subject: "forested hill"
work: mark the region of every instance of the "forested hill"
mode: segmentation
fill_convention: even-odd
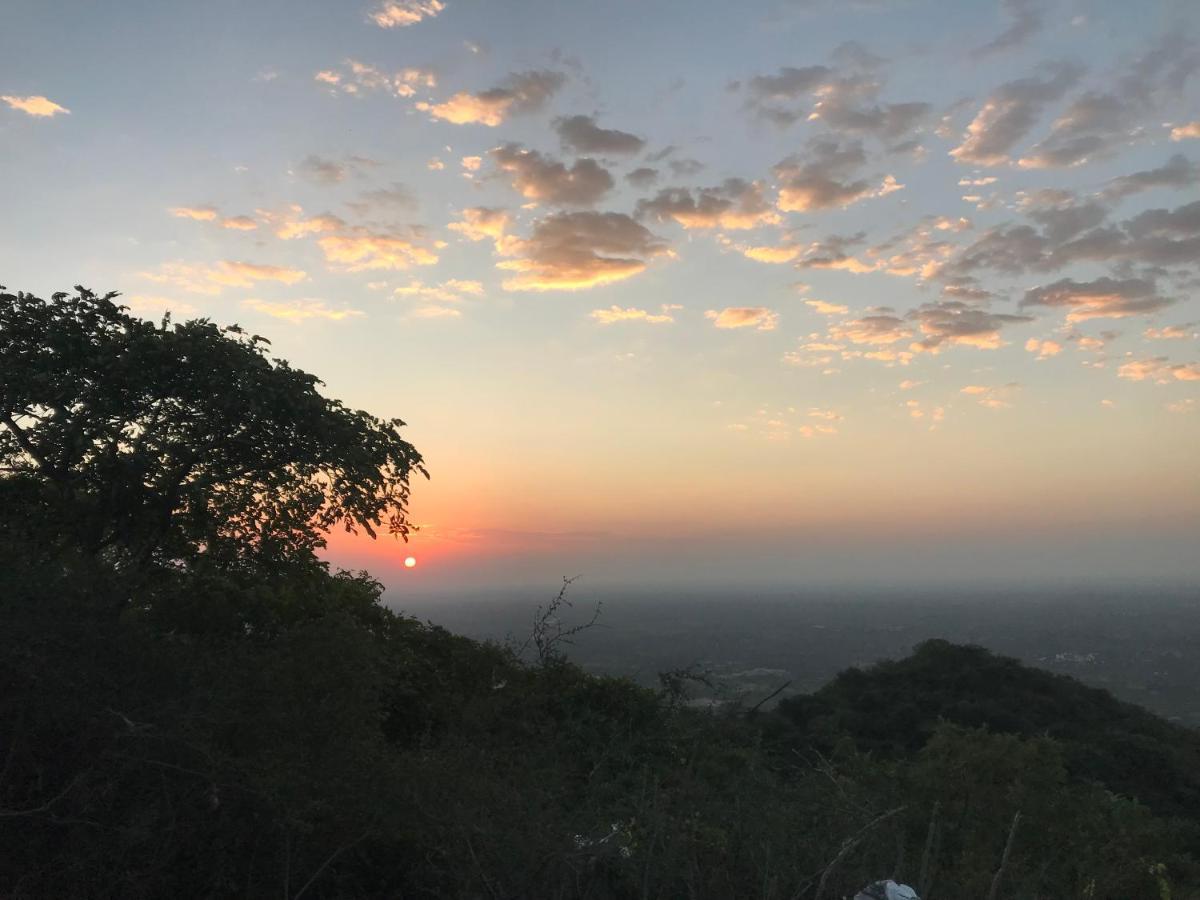
[[[1136,798],[1162,815],[1180,815],[1200,819],[1200,733],[1167,721],[1139,707],[1119,701],[1107,691],[1085,685],[1072,678],[1028,667],[1013,659],[988,653],[984,648],[933,640],[923,643],[906,659],[881,662],[867,669],[849,668],[816,693],[789,698],[780,704],[780,713],[813,735],[825,735],[827,744],[840,735],[850,735],[859,749],[895,759],[918,754],[943,722],[1026,737],[1046,736],[1060,743],[1071,778],[1102,784],[1114,792]]]
[[[844,674],[823,690],[771,712],[690,707],[691,672],[664,673],[660,690],[586,674],[565,656],[564,593],[542,607],[529,642],[514,647],[476,642],[389,612],[369,574],[331,571],[316,555],[331,528],[406,536],[410,476],[424,473],[423,457],[399,434],[402,422],[352,410],[322,395],[318,379],[268,355],[266,340],[204,321],[152,324],[133,317],[111,297],[79,290],[45,299],[0,291],[0,898],[30,898],[523,898],[832,900],[889,875],[916,885],[924,900],[1070,898],[1121,900],[1200,898],[1200,821],[1195,812],[1196,737],[1106,696],[974,649],[927,643],[911,659]]]

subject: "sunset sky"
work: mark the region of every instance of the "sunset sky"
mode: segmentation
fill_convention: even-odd
[[[207,317],[269,336],[276,354],[323,377],[329,394],[382,416],[402,416],[433,477],[414,487],[412,542],[331,540],[332,562],[371,569],[398,593],[495,584],[551,585],[563,574],[611,585],[1015,583],[1200,578],[1200,5],[1193,2],[754,0],[739,3],[450,0],[93,3],[4,0],[0,31],[0,284],[45,295],[77,284],[120,292],[144,316]]]

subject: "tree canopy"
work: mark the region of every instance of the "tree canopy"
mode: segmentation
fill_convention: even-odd
[[[125,567],[156,561],[187,565],[207,560],[246,565],[265,561],[310,560],[331,527],[375,535],[381,528],[406,539],[412,526],[408,517],[409,479],[414,472],[425,474],[421,456],[399,433],[401,419],[381,419],[322,396],[319,379],[267,354],[268,340],[233,326],[222,328],[207,320],[154,324],[131,315],[113,293],[100,295],[78,286],[73,293],[55,293],[48,302],[31,294],[0,292],[0,452],[1,490],[11,501],[20,496],[21,520],[5,517],[10,536],[37,532],[41,542],[48,522],[85,555],[106,557]]]

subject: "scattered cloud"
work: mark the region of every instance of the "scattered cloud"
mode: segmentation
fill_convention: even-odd
[[[973,52],[977,56],[988,56],[1016,48],[1024,44],[1043,28],[1044,22],[1040,5],[1044,0],[1001,0],[1000,7],[1012,20],[1011,24],[995,38]]]
[[[232,230],[245,231],[256,230],[258,226],[257,222],[251,217],[244,215],[237,215],[235,216],[223,218],[220,223],[222,228]]]
[[[218,295],[224,287],[250,287],[261,281],[275,281],[290,285],[305,280],[308,276],[303,270],[238,261],[220,261],[213,265],[196,265],[177,262],[163,263],[156,272],[141,272],[141,276],[157,283],[171,284],[191,293]]]
[[[631,133],[598,127],[593,117],[581,115],[557,118],[554,126],[564,146],[578,153],[603,155],[608,154],[636,154],[645,147],[645,140]]]
[[[831,325],[829,335],[834,341],[858,345],[887,346],[910,338],[914,335],[908,324],[902,319],[887,313],[877,313]]]
[[[406,285],[394,289],[393,296],[417,298],[426,301],[446,303],[460,303],[470,297],[481,297],[485,291],[481,282],[472,280],[451,279],[435,285],[425,285],[421,280],[415,280]]]
[[[418,23],[427,18],[433,18],[446,8],[442,0],[379,0],[367,13],[368,20],[381,28],[407,27]]]
[[[1002,409],[1011,407],[1013,395],[1022,388],[1018,382],[1011,382],[1006,384],[997,386],[977,385],[968,385],[962,388],[959,392],[975,399],[978,404],[990,409]]]
[[[1169,138],[1173,141],[1181,141],[1187,139],[1195,139],[1200,138],[1200,120],[1195,121],[1172,127]]]
[[[343,228],[339,233],[325,235],[316,240],[327,262],[351,272],[378,270],[401,270],[416,266],[432,265],[438,261],[437,245],[429,240],[421,228],[411,227],[400,230],[381,232],[360,226]]]
[[[346,202],[346,206],[360,216],[413,211],[418,205],[416,198],[410,189],[398,182],[393,182],[390,187],[374,189],[362,192],[355,200]]]
[[[848,313],[848,307],[842,305],[830,303],[820,300],[812,299],[803,301],[816,312],[822,315],[840,315]]]
[[[1079,282],[1069,278],[1027,291],[1020,304],[1022,308],[1037,306],[1068,309],[1067,322],[1077,322],[1100,318],[1122,318],[1156,312],[1170,305],[1173,301],[1158,294],[1153,281],[1141,278],[1117,279],[1102,277],[1089,282]]]
[[[361,157],[351,157],[341,162],[315,155],[308,155],[296,167],[296,173],[308,180],[319,184],[330,185],[342,182],[351,174],[360,174],[365,169],[376,165],[374,161]]]
[[[345,308],[337,309],[329,307],[325,301],[317,299],[300,299],[284,301],[271,301],[255,298],[248,298],[241,304],[247,308],[262,314],[294,323],[317,319],[328,321],[339,321],[365,315],[361,310]]]
[[[938,352],[946,346],[968,346],[980,349],[997,349],[1004,345],[999,332],[1004,325],[1034,321],[1031,316],[995,313],[958,301],[941,301],[933,303],[923,304],[908,314],[908,318],[916,323],[923,337],[910,346],[915,351]]]
[[[721,329],[753,328],[760,331],[770,331],[775,329],[779,320],[778,314],[766,307],[727,307],[719,311],[711,309],[705,313],[705,317],[712,321],[715,327]]]
[[[506,143],[490,151],[489,155],[499,170],[510,176],[512,186],[526,199],[554,205],[591,206],[600,200],[614,185],[611,174],[593,159],[584,157],[578,160],[570,167],[559,161],[518,144]]]
[[[1052,339],[1043,339],[1031,338],[1026,341],[1025,346],[1026,351],[1036,354],[1038,360],[1042,360],[1058,355],[1063,349],[1063,345],[1059,342]]]
[[[600,324],[605,325],[627,322],[640,322],[650,324],[662,324],[673,323],[675,319],[673,313],[683,308],[679,304],[663,304],[660,313],[655,313],[639,308],[624,308],[614,305],[606,309],[593,309],[589,317]]]
[[[1175,154],[1163,165],[1153,169],[1140,171],[1111,180],[1102,193],[1106,199],[1120,199],[1149,189],[1160,188],[1184,189],[1200,183],[1200,167],[1190,161],[1181,154]]]
[[[1014,147],[1035,127],[1044,109],[1062,98],[1078,81],[1084,71],[1077,64],[1061,63],[1049,67],[1045,78],[1029,77],[1007,82],[995,90],[986,100],[966,129],[960,145],[949,152],[958,162],[988,167],[1006,164]]]
[[[638,218],[648,218],[658,222],[673,221],[688,229],[702,229],[721,228],[728,230],[748,229],[767,224],[779,224],[780,218],[764,195],[762,184],[731,177],[718,186],[693,190],[682,188],[671,188],[659,191],[653,199],[645,199],[638,202],[635,213]]]
[[[644,188],[652,186],[658,179],[658,170],[651,167],[639,167],[632,170],[625,175],[625,179],[632,185],[639,188]]]
[[[33,117],[46,118],[61,114],[69,114],[70,110],[40,95],[19,96],[9,95],[0,95],[0,100],[7,104],[10,108],[17,110]]]
[[[1134,381],[1150,380],[1161,385],[1175,381],[1200,382],[1200,362],[1171,364],[1167,357],[1160,356],[1138,360],[1131,360],[1121,365],[1118,370],[1118,377]]]
[[[172,207],[167,210],[173,217],[190,219],[198,221],[212,221],[216,219],[218,215],[217,209],[212,206],[203,206],[199,207]]]
[[[499,268],[516,273],[502,283],[509,291],[531,291],[580,290],[627,279],[644,271],[651,259],[668,253],[668,246],[643,226],[627,215],[613,212],[585,212],[556,213],[537,220],[528,239],[505,235],[497,243],[497,252],[509,258],[497,264]]]
[[[1143,336],[1152,340],[1167,340],[1200,339],[1200,323],[1191,322],[1178,325],[1146,328]]]
[[[473,207],[463,210],[461,221],[450,223],[447,227],[474,241],[487,240],[500,241],[511,222],[511,214],[504,209],[485,207]]]
[[[314,81],[327,87],[331,93],[361,96],[369,93],[382,92],[401,98],[414,97],[420,89],[431,89],[437,86],[436,74],[432,70],[415,67],[404,68],[390,74],[374,66],[352,59],[346,59],[340,69],[320,70],[314,76]]]
[[[866,154],[859,140],[841,141],[828,138],[817,138],[810,141],[805,155],[788,157],[772,169],[779,184],[778,209],[789,212],[812,211],[846,207],[867,198],[881,196],[903,188],[890,174],[880,182],[857,177],[866,162]]]
[[[477,94],[460,92],[441,103],[416,103],[417,109],[428,112],[433,118],[455,124],[480,124],[492,127],[498,126],[511,115],[530,113],[542,109],[552,96],[565,84],[566,76],[557,71],[541,70],[513,74],[503,85]]]

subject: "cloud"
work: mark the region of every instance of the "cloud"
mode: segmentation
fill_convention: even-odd
[[[331,93],[358,96],[368,93],[382,92],[403,98],[414,97],[420,88],[436,88],[437,80],[435,73],[430,70],[416,67],[408,67],[389,74],[374,66],[351,59],[345,59],[342,70],[323,70],[316,73],[313,80],[328,87]]]
[[[658,170],[650,167],[640,167],[631,171],[625,175],[625,179],[632,185],[639,188],[644,188],[652,185],[657,181],[658,175]]]
[[[382,232],[363,227],[352,227],[319,238],[317,242],[325,255],[326,261],[352,272],[375,270],[402,270],[415,266],[432,265],[438,261],[436,245],[432,245],[421,229],[414,227],[401,230]]]
[[[1191,322],[1178,325],[1166,326],[1158,328],[1147,328],[1143,335],[1148,339],[1157,340],[1200,339],[1200,331],[1196,331],[1198,323]]]
[[[1150,189],[1162,187],[1183,189],[1196,185],[1200,180],[1200,167],[1190,161],[1181,154],[1175,154],[1168,161],[1158,168],[1137,172],[1111,180],[1101,194],[1107,199],[1120,199]]]
[[[477,94],[461,91],[442,103],[417,103],[415,108],[429,113],[433,118],[455,124],[481,124],[491,127],[498,126],[511,115],[535,112],[543,107],[565,83],[566,77],[560,72],[541,70],[513,74],[503,85]]]
[[[200,207],[172,207],[167,210],[173,217],[190,219],[198,221],[212,221],[216,219],[218,215],[217,208],[210,206],[204,206]]]
[[[1121,365],[1118,370],[1118,377],[1129,380],[1138,381],[1151,380],[1159,384],[1165,384],[1175,380],[1191,382],[1200,381],[1200,362],[1181,364],[1171,364],[1167,357],[1160,357],[1132,360]]]
[[[461,221],[448,224],[448,228],[459,233],[473,241],[478,241],[488,239],[499,242],[511,222],[511,216],[506,210],[486,207],[473,207],[463,210]]]
[[[694,192],[685,188],[671,188],[660,191],[653,199],[639,201],[634,214],[639,218],[649,218],[657,222],[674,221],[688,229],[723,228],[729,230],[749,229],[765,224],[776,224],[781,220],[763,195],[762,185],[758,182],[751,182],[731,177],[718,186],[698,189]]]
[[[960,389],[960,393],[973,397],[979,405],[992,409],[1000,409],[1012,407],[1011,396],[1021,389],[1021,384],[1012,382],[1006,384],[997,386],[977,385],[967,385]]]
[[[119,302],[130,309],[134,313],[144,318],[161,319],[163,315],[169,312],[173,316],[194,316],[199,313],[199,309],[193,305],[186,302],[160,296],[138,295],[122,295]]]
[[[990,167],[1009,163],[1012,148],[1034,128],[1045,107],[1063,97],[1082,75],[1082,68],[1073,64],[1064,63],[1051,66],[1046,78],[1023,78],[1001,85],[987,99],[967,128],[959,146],[949,152],[958,162]]]
[[[866,316],[833,325],[829,329],[829,335],[834,340],[858,345],[887,346],[912,337],[912,331],[904,320],[893,315],[880,313]]]
[[[290,285],[305,280],[308,276],[304,271],[282,267],[237,261],[220,261],[213,266],[197,265],[174,262],[162,264],[157,272],[144,272],[140,275],[154,282],[172,284],[188,292],[212,295],[219,294],[224,287],[251,287],[257,281],[275,281]]]
[[[645,140],[633,134],[617,130],[600,128],[591,116],[575,115],[568,117],[561,117],[555,120],[554,126],[563,144],[578,153],[593,154],[634,154],[639,152],[645,147]]]
[[[1001,0],[1001,7],[1005,13],[1013,19],[1012,23],[995,38],[974,51],[975,56],[988,56],[1021,46],[1044,27],[1042,13],[1038,6],[1043,0]]]
[[[481,297],[485,291],[481,282],[470,280],[451,279],[430,287],[416,279],[407,285],[394,289],[393,294],[399,297],[413,297],[428,301],[447,303],[459,303],[468,297]]]
[[[59,114],[69,114],[70,110],[40,95],[19,96],[9,95],[0,95],[0,100],[6,103],[9,107],[34,117],[52,117]]]
[[[1102,277],[1089,282],[1079,282],[1068,278],[1027,291],[1020,304],[1022,308],[1036,306],[1068,309],[1067,322],[1076,322],[1099,318],[1121,318],[1155,312],[1169,306],[1173,301],[1158,295],[1153,281],[1142,278],[1117,279]]]
[[[1036,354],[1039,360],[1046,359],[1058,355],[1063,349],[1063,345],[1057,341],[1050,339],[1040,340],[1036,338],[1029,338],[1024,345],[1026,351]]]
[[[673,312],[683,307],[676,304],[664,304],[661,308],[661,312],[656,314],[643,309],[633,308],[624,308],[614,305],[607,309],[594,309],[588,317],[603,325],[627,322],[640,322],[650,324],[665,324],[675,322]]]
[[[507,143],[488,152],[499,169],[511,176],[512,187],[527,199],[557,205],[590,206],[599,201],[614,185],[611,174],[594,160],[586,157],[579,159],[569,168],[559,161],[513,143]]]
[[[1170,133],[1170,138],[1173,142],[1188,139],[1200,138],[1200,120],[1198,120],[1173,127]]]
[[[291,240],[312,235],[335,233],[347,227],[346,222],[337,216],[327,213],[305,218],[299,214],[303,211],[298,207],[293,207],[288,213],[281,216],[272,214],[270,218],[275,224],[275,235],[282,240]]]
[[[321,299],[299,299],[279,302],[250,298],[243,301],[242,305],[259,313],[294,323],[317,319],[329,321],[339,321],[364,315],[363,311],[352,309],[332,309]]]
[[[258,226],[254,219],[245,215],[238,215],[236,216],[223,218],[220,223],[222,228],[233,230],[244,231],[255,230]]]
[[[415,309],[409,314],[413,317],[418,318],[428,319],[437,318],[460,318],[462,314],[461,310],[452,307],[442,306],[423,306]]]
[[[359,215],[365,216],[375,213],[389,213],[399,211],[411,211],[417,207],[417,201],[411,190],[402,184],[395,181],[390,187],[370,190],[361,193],[355,201],[346,201],[346,206]]]
[[[316,155],[308,155],[296,167],[297,174],[315,183],[329,185],[340,183],[350,174],[360,174],[363,169],[377,165],[375,161],[360,157],[349,157],[343,163]]]
[[[842,44],[833,54],[838,69],[823,65],[781,68],[776,75],[757,75],[745,82],[746,107],[758,117],[785,127],[802,118],[823,122],[833,131],[853,136],[872,135],[884,140],[896,140],[912,132],[933,109],[925,102],[879,103],[877,99],[884,86],[876,71],[883,60],[868,53],[858,44]],[[743,88],[739,82],[730,87]]]
[[[783,211],[811,211],[846,207],[869,197],[881,196],[902,188],[892,176],[887,176],[882,183],[877,185],[868,180],[855,177],[866,163],[866,156],[860,141],[854,140],[843,142],[828,138],[816,138],[809,142],[807,154],[803,157],[792,156],[780,162],[772,170],[779,183],[778,208]]]
[[[668,246],[630,216],[612,212],[588,212],[554,213],[535,222],[530,238],[524,239],[507,235],[497,242],[497,252],[510,258],[498,264],[499,268],[517,273],[502,283],[507,291],[581,290],[626,279],[644,271],[649,260],[668,252]]]
[[[1105,156],[1145,135],[1144,121],[1159,105],[1165,92],[1178,94],[1189,76],[1200,68],[1200,53],[1190,36],[1179,32],[1173,32],[1166,35],[1130,64],[1122,75],[1107,75],[1102,90],[1089,90],[1073,101],[1055,122],[1049,135],[1019,161],[1023,168],[1052,168],[1078,165]]]
[[[420,22],[426,18],[433,18],[446,8],[442,0],[379,0],[367,14],[367,19],[382,28],[408,27]]]
[[[1103,204],[1094,200],[1081,201],[1073,192],[1055,189],[1044,189],[1027,194],[1021,193],[1018,207],[1028,218],[1042,226],[1044,236],[1052,243],[1057,244],[1067,241],[1079,234],[1102,223],[1108,215],[1108,208]]]
[[[842,305],[830,303],[821,300],[811,299],[803,302],[819,314],[824,315],[839,315],[848,313],[848,307]]]
[[[478,156],[464,156],[460,161],[462,168],[468,172],[476,172],[481,168],[482,162],[482,157]]]
[[[923,337],[911,345],[912,350],[938,353],[945,346],[970,346],[979,349],[997,349],[1004,345],[999,332],[1004,325],[1034,321],[1030,316],[995,313],[957,301],[940,301],[922,305],[909,313],[907,318],[916,322]]]
[[[765,307],[728,307],[719,311],[713,310],[706,311],[705,317],[712,321],[715,327],[721,329],[733,329],[750,327],[760,331],[770,331],[775,329],[778,323],[779,317],[777,313]]]

